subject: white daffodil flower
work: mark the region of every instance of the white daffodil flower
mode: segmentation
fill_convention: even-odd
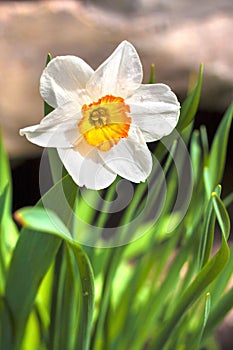
[[[157,140],[170,133],[175,127],[178,121],[180,106],[175,95],[166,84],[142,84],[142,66],[135,48],[128,41],[123,41],[106,61],[101,64],[95,71],[85,62],[81,58],[73,56],[62,56],[52,59],[44,70],[40,80],[40,92],[43,99],[55,110],[42,119],[40,124],[28,127],[20,130],[20,135],[25,135],[31,142],[41,146],[57,148],[60,158],[68,172],[79,186],[85,186],[90,189],[100,189],[108,187],[115,179],[117,175],[136,183],[147,180],[152,168],[152,157],[146,143]]]

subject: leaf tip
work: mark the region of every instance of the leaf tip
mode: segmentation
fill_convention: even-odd
[[[24,220],[22,215],[21,214],[20,210],[16,211],[13,215],[13,216],[16,222],[20,224],[22,226],[26,226],[26,224],[25,220]]]
[[[52,56],[50,52],[48,52],[46,60],[46,67],[48,63],[52,60]]]
[[[150,76],[149,80],[149,84],[154,84],[155,82],[155,66],[152,62],[151,67]]]

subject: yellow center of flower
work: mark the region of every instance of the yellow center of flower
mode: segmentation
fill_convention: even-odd
[[[131,119],[128,115],[130,111],[129,106],[125,102],[123,98],[110,95],[106,95],[97,101],[87,105],[86,104],[82,106],[82,116],[83,116],[78,125],[80,131],[89,145],[96,147],[102,151],[108,151],[115,145],[123,138],[127,138],[130,127]]]

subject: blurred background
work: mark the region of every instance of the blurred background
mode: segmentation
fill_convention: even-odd
[[[156,81],[170,85],[182,103],[188,90],[198,73],[200,62],[204,63],[204,80],[200,108],[195,123],[195,128],[205,123],[211,140],[224,112],[232,100],[233,94],[233,0],[117,0],[85,0],[81,1],[69,0],[48,0],[46,1],[0,1],[0,127],[2,128],[5,144],[11,160],[14,189],[13,210],[26,205],[33,205],[40,196],[38,181],[41,148],[34,146],[18,134],[19,128],[38,123],[43,115],[43,104],[39,94],[39,79],[45,64],[47,53],[50,52],[53,56],[70,54],[80,56],[95,69],[107,57],[122,40],[127,39],[137,48],[144,67],[144,82],[148,82],[151,64],[155,63]],[[223,194],[233,190],[232,185],[232,136],[229,146],[226,172],[223,183]],[[221,335],[224,348],[227,349],[227,338],[222,330]],[[233,327],[232,321],[226,321],[224,330]]]

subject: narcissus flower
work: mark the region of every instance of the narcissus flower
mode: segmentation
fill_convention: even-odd
[[[134,47],[128,41],[123,41],[106,61],[101,64],[95,71],[85,62],[81,58],[73,56],[62,56],[52,59],[43,72],[40,82],[40,92],[43,99],[55,110],[42,119],[40,124],[21,129],[20,134],[25,136],[32,142],[40,146],[57,148],[58,153],[65,167],[77,184],[92,189],[101,189],[109,186],[115,179],[117,175],[136,183],[147,180],[152,168],[152,157],[146,143],[157,140],[170,133],[175,127],[178,121],[180,106],[175,95],[166,84],[142,84],[142,66],[138,55]]]

